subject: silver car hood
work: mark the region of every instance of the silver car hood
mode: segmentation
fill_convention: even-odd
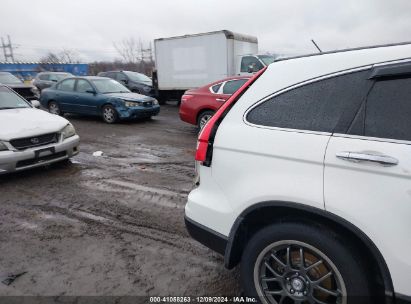
[[[22,108],[20,109],[8,109],[0,110],[0,140],[7,141],[16,138],[22,138],[57,132],[63,129],[69,122],[65,119],[59,116],[51,114],[42,110],[31,108]]]

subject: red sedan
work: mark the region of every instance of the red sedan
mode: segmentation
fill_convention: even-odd
[[[251,76],[236,76],[217,81],[200,88],[186,91],[181,100],[180,111],[180,116],[181,120],[194,125],[197,125],[200,130],[227,99],[239,89]]]

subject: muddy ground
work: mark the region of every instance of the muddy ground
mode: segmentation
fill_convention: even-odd
[[[237,271],[227,271],[223,265],[223,258],[190,238],[184,226],[184,207],[194,174],[194,155],[196,140],[196,131],[194,127],[179,121],[177,105],[162,106],[161,114],[150,121],[123,123],[109,126],[97,118],[67,116],[81,137],[81,152],[69,163],[0,177],[0,274],[28,272],[9,286],[0,283],[0,296],[114,296],[163,296],[204,295],[208,296],[238,294]],[[103,151],[103,157],[95,157],[91,154],[96,151]]]

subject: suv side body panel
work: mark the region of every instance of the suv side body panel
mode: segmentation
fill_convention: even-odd
[[[245,115],[250,108],[267,97],[307,81],[333,74],[359,68],[370,67],[374,64],[410,58],[411,45],[402,45],[383,48],[357,50],[344,53],[335,53],[282,61],[271,64],[267,70],[237,102],[220,124],[214,142],[213,157],[211,167],[199,166],[200,185],[189,194],[186,209],[186,217],[227,238],[235,222],[244,210],[256,204],[266,201],[283,201],[292,202],[324,210],[324,203],[329,211],[349,220],[367,235],[377,246],[387,263],[389,269],[394,275],[393,281],[395,290],[405,295],[410,295],[411,270],[406,259],[411,248],[409,218],[411,211],[409,193],[403,189],[410,189],[408,177],[394,187],[401,192],[395,203],[401,216],[394,218],[388,214],[389,202],[380,202],[375,206],[364,206],[365,196],[357,197],[355,201],[347,202],[354,194],[351,190],[356,181],[356,188],[365,177],[350,179],[350,170],[345,170],[346,188],[336,180],[337,170],[344,171],[340,164],[333,169],[325,171],[329,181],[324,184],[324,164],[332,164],[330,157],[335,158],[335,153],[341,147],[329,149],[329,141],[336,145],[337,137],[331,137],[331,133],[304,131],[257,126],[246,122]],[[382,196],[378,197],[371,193],[373,187],[362,193],[378,199],[388,198],[389,193],[383,193],[382,179],[375,176],[368,177]],[[387,175],[391,183],[400,176],[407,176],[411,171],[408,159],[403,171]],[[328,194],[328,187],[338,187],[345,193],[338,200]],[[382,233],[381,225],[388,217],[394,227]],[[401,257],[393,254],[393,249],[405,254]],[[408,270],[399,270],[399,264],[405,265]],[[390,242],[398,247],[386,248]],[[330,153],[324,163],[325,151]],[[329,204],[328,200],[335,200],[335,204]],[[382,245],[387,238],[392,240]],[[402,234],[393,236],[394,231]],[[360,169],[361,173],[369,169]],[[403,245],[398,248],[402,239]],[[406,151],[409,157],[411,151]],[[395,220],[402,222],[394,224]]]

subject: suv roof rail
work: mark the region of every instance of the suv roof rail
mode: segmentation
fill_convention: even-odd
[[[279,59],[275,62],[282,61],[293,59],[303,58],[307,57],[318,56],[337,53],[341,53],[350,51],[361,50],[372,49],[377,48],[388,47],[406,45],[411,45],[411,41],[406,41],[408,42],[402,42],[386,44],[368,46],[351,48],[337,50],[329,51],[319,53],[315,53],[288,57],[281,58]]]

